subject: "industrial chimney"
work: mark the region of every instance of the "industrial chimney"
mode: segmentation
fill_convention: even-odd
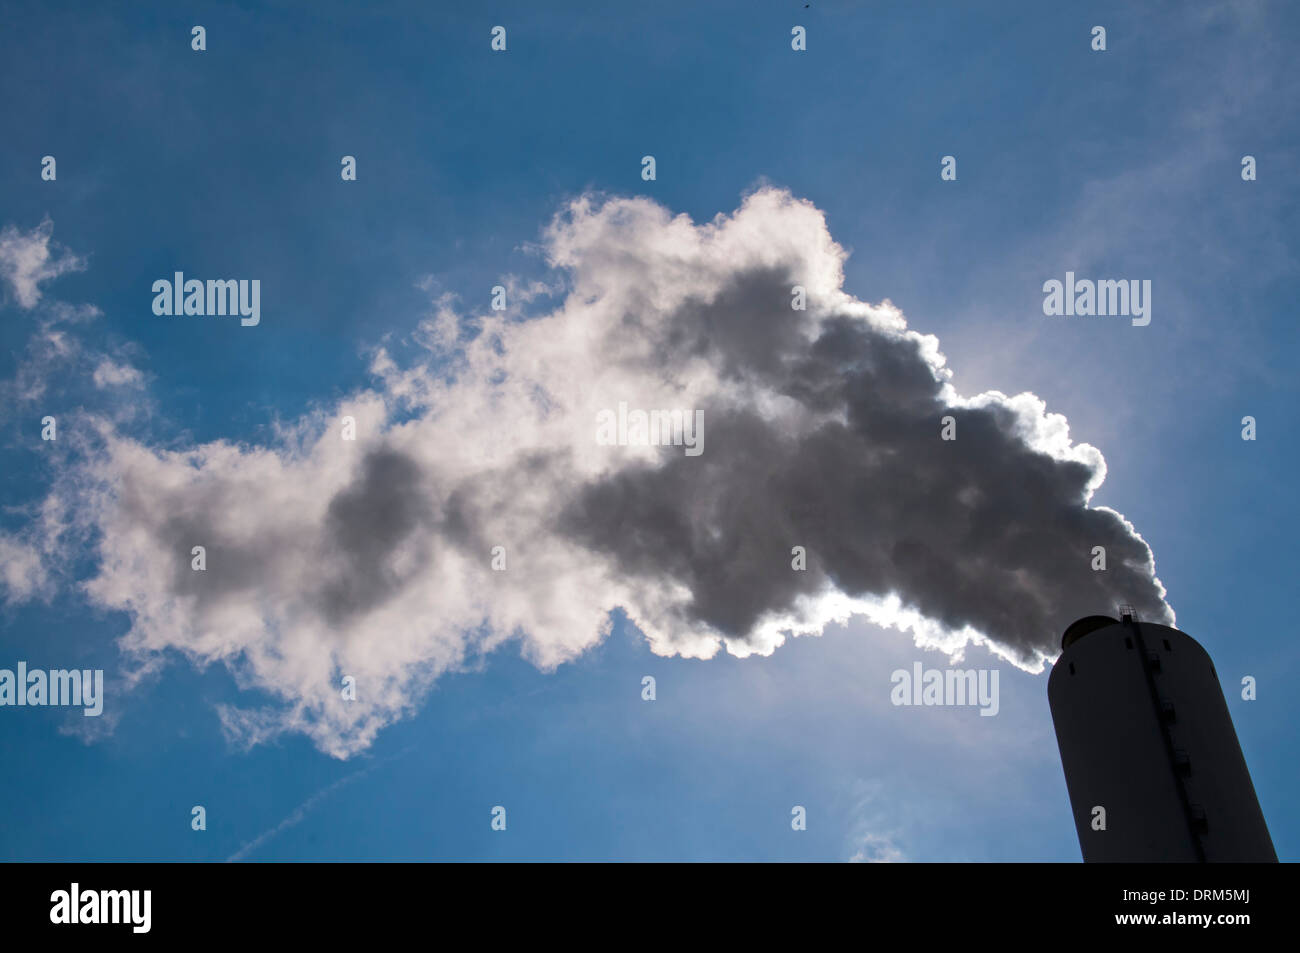
[[[1121,619],[1088,615],[1069,626],[1062,637],[1062,653],[1049,676],[1048,697],[1084,862],[1276,862],[1277,858],[1213,664],[1199,642],[1175,628],[1139,621],[1131,609],[1121,606]]]

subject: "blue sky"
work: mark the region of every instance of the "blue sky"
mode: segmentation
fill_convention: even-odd
[[[1300,855],[1294,812],[1297,650],[1291,632],[1295,526],[1297,125],[1291,53],[1298,13],[1287,4],[998,4],[995,8],[815,2],[662,6],[500,4],[490,12],[444,4],[162,5],[93,10],[55,3],[5,5],[0,43],[5,148],[0,153],[0,224],[28,233],[49,217],[55,241],[85,265],[42,284],[43,305],[25,309],[8,293],[0,311],[0,381],[19,375],[42,313],[53,301],[94,305],[102,314],[74,327],[85,346],[129,360],[148,381],[122,431],[154,447],[273,443],[276,427],[369,386],[372,347],[405,356],[437,293],[476,309],[502,278],[553,280],[535,245],[555,212],[584,191],[647,197],[700,223],[736,209],[746,193],[767,182],[815,204],[847,257],[843,288],[865,302],[893,301],[914,329],[938,336],[961,393],[1032,391],[1105,455],[1109,475],[1093,501],[1122,511],[1150,545],[1179,624],[1213,655],[1280,858]],[[513,640],[441,677],[363,751],[341,761],[294,732],[246,749],[227,738],[216,710],[258,698],[226,664],[197,665],[173,650],[129,692],[119,640],[131,627],[130,614],[93,604],[75,584],[95,572],[91,549],[69,555],[56,592],[0,608],[0,664],[103,666],[115,689],[111,729],[84,738],[75,710],[0,711],[0,858],[224,860],[252,843],[247,859],[1077,860],[1079,855],[1046,701],[1046,680],[972,647],[963,665],[1001,669],[1001,712],[891,707],[889,672],[947,660],[860,618],[756,657],[661,658],[619,613],[606,640],[549,671],[530,664]],[[105,399],[82,380],[55,378],[44,399],[4,407],[0,529],[20,533],[55,478],[39,420]],[[255,329],[153,316],[150,284],[180,268],[188,275],[260,277],[263,323]],[[1041,283],[1065,273],[1153,279],[1153,322],[1044,318]],[[1259,678],[1259,700],[1244,703],[1233,689],[1244,674]],[[339,156],[357,156],[358,181],[339,180]],[[939,158],[957,157],[958,181],[940,182]],[[508,52],[491,53],[489,30],[507,26]],[[489,810],[507,806],[508,831],[489,830]],[[791,831],[790,806],[807,806],[808,830]],[[1258,157],[1259,181],[1240,180],[1244,154]],[[790,50],[792,25],[807,26],[808,51]],[[57,157],[58,180],[40,181],[40,157]],[[207,807],[207,831],[190,830],[191,805]],[[1088,48],[1093,24],[1107,27],[1107,51]],[[207,51],[190,50],[192,25],[207,28]],[[640,179],[642,155],[657,156],[657,180]],[[1239,439],[1245,414],[1258,420],[1258,441]],[[658,699],[641,701],[642,676],[656,676]]]

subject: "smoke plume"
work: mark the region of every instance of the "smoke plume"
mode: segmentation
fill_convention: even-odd
[[[1097,449],[1070,441],[1065,420],[1031,394],[959,396],[935,338],[913,331],[891,303],[865,304],[842,289],[844,257],[815,206],[766,187],[748,196],[736,212],[699,225],[646,199],[584,197],[572,202],[544,232],[541,247],[564,288],[550,312],[524,316],[513,287],[509,311],[462,315],[442,301],[420,329],[424,358],[400,361],[382,347],[372,354],[373,387],[296,422],[270,447],[217,442],[171,451],[125,437],[106,423],[79,479],[63,483],[97,548],[96,570],[85,586],[97,605],[129,614],[125,652],[144,661],[176,649],[197,663],[223,662],[245,686],[271,694],[274,705],[220,710],[231,737],[250,744],[285,731],[302,731],[340,758],[365,748],[381,727],[410,710],[440,674],[514,639],[538,666],[553,668],[599,642],[620,607],[660,654],[770,653],[786,639],[859,614],[949,652],[976,641],[1031,671],[1056,655],[1061,630],[1074,618],[1129,602],[1152,621],[1172,621],[1148,546],[1119,513],[1088,504],[1106,469]],[[598,441],[598,423],[621,408],[700,412],[700,451]],[[357,701],[340,699],[344,675],[356,678]],[[192,547],[206,547],[206,571],[191,569]],[[1105,547],[1107,571],[1092,571],[1096,546]],[[341,438],[350,416],[357,439]]]

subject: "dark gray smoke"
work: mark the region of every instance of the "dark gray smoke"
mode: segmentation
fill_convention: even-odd
[[[690,355],[705,356],[728,376],[789,398],[821,414],[841,412],[844,417],[798,430],[783,427],[742,406],[707,409],[707,450],[699,459],[666,452],[661,464],[627,469],[582,487],[562,513],[562,531],[608,555],[629,575],[669,577],[687,586],[693,597],[681,610],[688,618],[743,640],[764,614],[788,612],[795,597],[834,588],[854,597],[899,594],[906,604],[955,631],[969,625],[1030,662],[1036,653],[1055,654],[1063,628],[1080,616],[1129,603],[1154,621],[1167,615],[1148,547],[1113,513],[1084,505],[1094,468],[1033,450],[1019,434],[1019,417],[1001,404],[979,409],[950,406],[916,338],[884,333],[854,318],[830,316],[812,342],[804,341],[790,315],[791,274],[769,269],[745,272],[710,301],[690,301],[667,321],[657,349],[668,368]],[[807,572],[791,571],[791,547],[807,547]],[[941,419],[954,417],[956,440],[941,440]],[[1094,546],[1105,547],[1107,570],[1092,570]]]

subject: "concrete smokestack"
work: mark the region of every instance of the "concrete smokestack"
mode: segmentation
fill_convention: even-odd
[[[1087,862],[1276,862],[1276,856],[1214,667],[1206,651],[1189,635],[1165,625],[1139,622],[1129,609],[1121,609],[1121,619],[1090,615],[1071,624],[1062,637],[1062,652],[1049,677],[1048,696],[1083,858]]]

